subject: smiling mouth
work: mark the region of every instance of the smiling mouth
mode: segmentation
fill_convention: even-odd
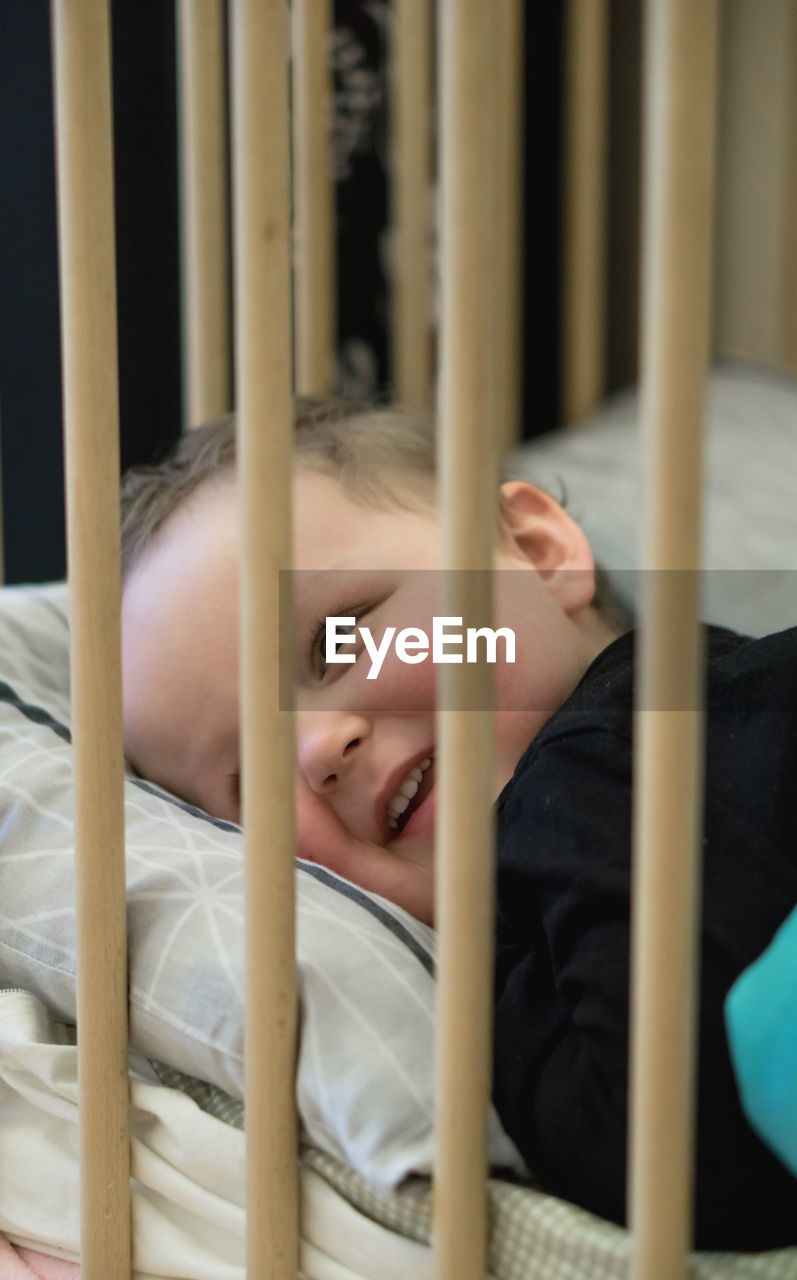
[[[422,761],[408,776],[417,775],[413,780],[417,782],[417,788],[413,795],[401,797],[401,790],[388,804],[387,815],[390,841],[397,839],[402,833],[408,822],[424,802],[434,786],[435,776],[434,758],[430,755],[428,762]],[[399,805],[400,798],[406,800],[406,805]],[[421,776],[417,779],[418,771]]]

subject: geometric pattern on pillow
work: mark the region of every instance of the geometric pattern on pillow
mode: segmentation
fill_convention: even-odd
[[[409,1171],[429,1171],[433,1156],[433,1036],[435,1001],[434,932],[395,906],[352,885],[318,865],[297,864],[297,945],[300,1033],[296,1099],[306,1138],[382,1186],[396,1185]],[[243,940],[244,890],[243,839],[239,827],[213,819],[140,779],[125,780],[127,852],[130,1032],[132,1048],[241,1099],[243,1088],[244,974]],[[0,591],[0,983],[34,992],[63,1021],[75,1020],[75,939],[72,814],[72,758],[68,727],[68,620],[65,588],[61,586]],[[496,1165],[518,1168],[520,1159],[491,1115],[491,1158]]]

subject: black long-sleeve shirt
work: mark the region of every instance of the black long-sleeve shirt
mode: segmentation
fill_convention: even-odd
[[[504,1124],[533,1172],[555,1193],[616,1222],[625,1221],[627,1098],[633,635],[629,633],[601,652],[567,702],[551,717],[524,754],[498,802],[498,913],[493,1097]],[[797,1243],[797,1181],[748,1126],[739,1103],[723,1021],[723,1001],[736,976],[761,953],[797,901],[797,628],[755,642],[712,627],[707,634],[707,744],[700,975],[696,1242],[698,1248],[763,1249]]]

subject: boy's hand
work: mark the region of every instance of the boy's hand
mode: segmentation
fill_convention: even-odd
[[[363,888],[380,895],[395,903],[426,924],[434,925],[434,870],[431,858],[424,865],[414,862],[390,846],[384,847],[356,839],[339,819],[330,805],[313,791],[301,777],[296,780],[297,856],[326,867]]]

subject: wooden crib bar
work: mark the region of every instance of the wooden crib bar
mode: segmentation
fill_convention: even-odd
[[[563,274],[561,339],[562,361],[562,417],[565,424],[578,422],[597,407],[604,389],[607,266],[606,223],[608,111],[608,60],[609,14],[608,0],[565,0],[565,81],[563,127]]]
[[[497,90],[495,29],[496,9],[480,0],[442,0],[439,36],[441,203],[440,246],[441,313],[439,401],[441,514],[445,573],[444,614],[462,617],[465,624],[489,625],[498,443],[491,429],[496,410],[494,338],[499,307],[493,237],[496,223]],[[436,1053],[435,1273],[438,1280],[483,1280],[487,1258],[486,1176],[487,1111],[490,1097],[494,895],[491,775],[493,726],[491,668],[463,665],[442,666],[438,673],[436,885],[439,966]]]
[[[71,688],[74,744],[78,1022],[81,1183],[81,1273],[85,1280],[122,1280],[130,1275],[131,1250],[128,1124],[127,996],[120,619],[119,480],[118,398],[109,21],[108,0],[53,0],[54,51],[63,385],[66,457],[68,559],[72,601]]]
[[[635,1280],[672,1280],[686,1275],[686,1256],[692,1237],[694,1071],[702,798],[703,709],[698,626],[702,441],[710,326],[711,258],[718,11],[716,0],[649,0],[646,35],[646,112],[642,371],[644,474],[642,490],[641,605],[635,764],[635,852],[633,932],[631,1215]]]
[[[332,107],[331,92],[330,43],[332,28],[332,0],[292,0],[293,66],[294,271],[296,389],[300,394],[324,396],[333,391],[335,334],[334,192],[332,172],[331,135]]]
[[[179,0],[177,8],[180,124],[182,292],[183,304],[185,425],[196,426],[229,411],[231,407],[232,358],[230,334],[230,271],[228,193],[228,141],[226,97],[224,10],[222,0]]]
[[[524,173],[523,150],[524,100],[523,53],[524,49],[525,5],[519,0],[502,0],[495,7],[497,118],[496,124],[497,166],[496,194],[498,203],[494,239],[496,286],[499,307],[496,331],[496,411],[494,428],[499,450],[509,451],[518,444],[522,436],[523,328],[523,271]]]
[[[243,510],[241,604],[241,651],[242,793],[246,867],[246,1033],[245,1102],[247,1149],[247,1276],[295,1280],[298,1262],[297,1132],[294,1085],[297,1002],[295,947],[294,821],[293,804],[295,753],[292,715],[279,709],[280,627],[287,629],[284,653],[289,654],[292,617],[287,591],[280,602],[279,576],[291,564],[291,372],[289,16],[284,0],[232,0],[235,322],[239,428],[239,481]]]
[[[392,382],[396,398],[404,404],[429,407],[433,397],[432,356],[432,249],[431,228],[432,178],[432,139],[431,132],[432,72],[431,57],[432,13],[430,0],[395,0],[391,48],[391,149],[392,233],[391,328]]]

